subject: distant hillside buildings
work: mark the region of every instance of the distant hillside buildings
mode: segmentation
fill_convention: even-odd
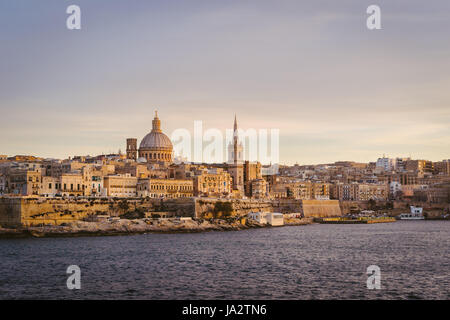
[[[161,122],[156,113],[152,123],[152,129],[140,142],[135,138],[126,138],[126,153],[93,156],[80,156],[64,160],[46,159],[23,155],[11,157],[0,155],[0,195],[13,195],[51,197],[99,197],[178,198],[195,197],[273,199],[285,199],[359,201],[417,200],[438,203],[450,203],[450,159],[436,162],[406,158],[391,158],[383,157],[372,163],[357,163],[349,161],[341,161],[330,164],[310,165],[279,166],[279,172],[271,172],[269,166],[264,166],[257,162],[244,161],[244,147],[239,138],[237,120],[235,116],[233,140],[228,147],[228,159],[227,163],[205,164],[188,163],[184,158],[174,158],[172,141],[161,131]]]

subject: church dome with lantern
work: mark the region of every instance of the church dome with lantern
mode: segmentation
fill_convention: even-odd
[[[149,162],[158,162],[171,163],[172,161],[173,145],[169,138],[162,132],[161,127],[161,122],[158,116],[157,112],[155,112],[155,116],[152,122],[152,128],[151,132],[146,135],[142,140],[139,147],[139,157],[143,157]]]

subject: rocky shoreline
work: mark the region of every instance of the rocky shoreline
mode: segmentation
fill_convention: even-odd
[[[243,225],[240,221],[212,220],[188,220],[166,219],[151,220],[145,219],[136,219],[132,220],[122,219],[121,220],[96,222],[77,221],[66,225],[54,226],[31,227],[7,228],[0,228],[0,238],[30,238],[53,237],[71,237],[94,236],[104,236],[127,235],[151,233],[192,233],[214,231],[235,231],[256,228],[272,227],[269,225],[264,225],[251,221],[247,221]],[[304,219],[292,218],[285,221],[285,226],[292,226],[307,225],[313,223],[312,219]]]

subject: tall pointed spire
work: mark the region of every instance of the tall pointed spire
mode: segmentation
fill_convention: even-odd
[[[234,132],[238,131],[237,130],[237,118],[235,113],[234,126]]]

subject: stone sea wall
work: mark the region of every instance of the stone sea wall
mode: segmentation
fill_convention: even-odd
[[[342,215],[341,209],[338,200],[302,200],[303,213],[304,217],[334,217]]]
[[[0,227],[21,226],[56,225],[74,222],[101,215],[116,217],[126,214],[135,213],[147,216],[158,215],[162,217],[188,217],[204,219],[226,217],[244,216],[251,212],[261,212],[304,213],[304,217],[312,217],[335,216],[340,215],[339,205],[338,201],[315,201],[290,199],[272,200],[259,200],[243,199],[235,200],[200,198],[161,199],[123,198],[96,198],[70,199],[27,197],[0,197]],[[229,211],[225,212],[218,211],[218,202],[227,203]]]
[[[162,213],[166,216],[170,216],[193,217],[195,212],[195,202],[191,199],[93,199],[65,199],[26,197],[0,197],[0,226],[28,226],[44,224],[60,225],[60,224],[83,220],[89,216],[106,215],[116,217],[126,213],[138,211],[147,215],[153,213],[155,214]]]

